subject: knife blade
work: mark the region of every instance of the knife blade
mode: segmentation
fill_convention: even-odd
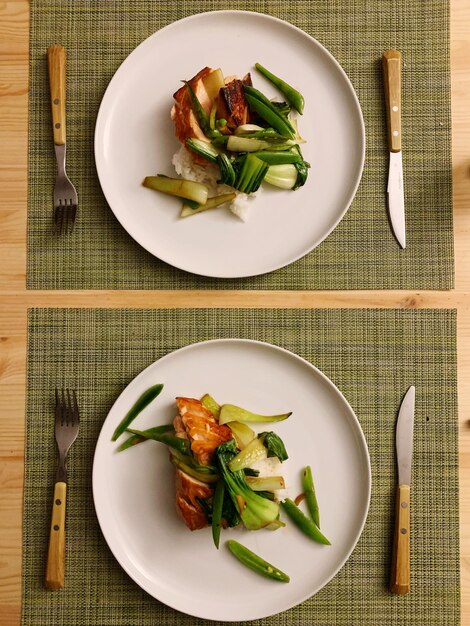
[[[396,430],[396,450],[398,469],[398,482],[396,499],[394,543],[392,558],[392,568],[390,590],[394,593],[401,595],[408,593],[410,589],[410,493],[415,405],[415,386],[410,386],[402,401],[398,416]]]
[[[400,246],[404,249],[406,245],[406,236],[405,213],[401,137],[401,52],[394,50],[386,50],[382,57],[384,80],[388,135],[388,142],[390,153],[389,173],[387,189],[389,214],[390,220],[394,234]]]

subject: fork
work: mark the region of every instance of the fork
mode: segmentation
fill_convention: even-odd
[[[65,524],[67,477],[66,456],[77,436],[79,428],[79,409],[75,390],[63,389],[59,391],[56,387],[55,392],[55,437],[57,445],[59,459],[55,482],[49,543],[45,581],[46,588],[56,590],[64,587],[65,573]]]
[[[53,196],[53,218],[56,229],[60,234],[72,232],[77,213],[78,199],[76,190],[66,174],[65,166],[66,162],[66,125],[65,121],[66,83],[66,52],[64,47],[55,45],[48,48],[47,54],[48,58],[51,103],[52,111],[53,133],[54,145],[57,163],[57,174]]]

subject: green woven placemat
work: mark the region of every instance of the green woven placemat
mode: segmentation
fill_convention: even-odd
[[[453,288],[453,254],[450,139],[449,17],[447,0],[198,0],[99,0],[32,0],[29,133],[29,197],[27,286],[33,289],[447,289]],[[93,146],[94,124],[102,96],[116,69],[132,50],[149,35],[173,21],[198,12],[230,8],[256,11],[282,18],[306,31],[329,49],[347,72],[359,97],[366,123],[367,149],[363,179],[353,205],[335,231],[314,251],[286,268],[259,277],[231,280],[208,279],[177,270],[154,258],[131,239],[115,219],[102,194],[94,167]],[[74,236],[57,240],[51,230],[52,187],[55,175],[55,160],[52,147],[46,56],[47,46],[60,42],[68,51],[68,171],[79,192],[80,215]],[[385,48],[399,48],[403,55],[403,121],[407,222],[407,251],[400,250],[390,230],[386,210],[386,189],[388,161],[380,58]]]
[[[346,565],[334,579],[314,597],[286,613],[251,623],[271,625],[308,626],[453,626],[459,623],[458,483],[455,310],[350,310],[260,309],[116,310],[32,309],[29,316],[27,417],[23,576],[23,624],[34,626],[171,626],[210,624],[174,611],[147,595],[125,574],[106,546],[94,513],[91,484],[93,454],[99,430],[114,400],[137,373],[161,356],[190,343],[213,338],[242,337],[271,342],[295,352],[320,368],[342,391],[357,414],[368,443],[372,469],[372,495],[369,515],[362,537]],[[81,410],[80,434],[70,453],[69,492],[67,527],[67,576],[65,589],[51,594],[42,588],[56,458],[53,437],[53,388],[63,384],[77,388]],[[395,484],[394,426],[400,399],[411,382],[417,390],[412,498],[411,594],[399,598],[388,592]]]

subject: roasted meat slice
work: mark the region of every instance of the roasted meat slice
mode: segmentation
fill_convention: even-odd
[[[251,76],[249,72],[242,80],[235,77],[230,77],[226,78],[226,85],[222,88],[219,96],[218,111],[218,116],[221,117],[225,114],[227,120],[227,124],[229,128],[233,129],[240,125],[245,124],[250,122],[250,111],[245,96],[243,85],[252,85]]]
[[[175,102],[171,110],[171,117],[174,122],[176,135],[180,142],[185,146],[187,138],[198,138],[203,140],[207,140],[201,128],[193,111],[189,94],[185,84],[173,95]],[[209,115],[212,104],[202,79],[215,70],[205,67],[187,82],[190,84],[203,108]],[[203,157],[193,154],[194,162],[204,165],[207,163]]]
[[[222,443],[231,439],[232,435],[230,428],[226,425],[219,425],[211,412],[199,400],[191,398],[177,397],[176,401],[181,422],[176,417],[174,421],[175,430],[179,436],[181,432],[181,423],[185,431],[191,442],[191,449],[198,463],[202,465],[208,465],[212,463],[215,448]]]
[[[178,513],[190,530],[195,530],[203,528],[208,525],[208,519],[198,499],[203,499],[210,498],[213,494],[213,488],[209,485],[200,481],[177,468],[176,473],[176,508]]]

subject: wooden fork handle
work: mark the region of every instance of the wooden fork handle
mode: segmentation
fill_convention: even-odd
[[[66,140],[65,112],[66,94],[66,49],[61,46],[55,45],[48,48],[47,52],[49,73],[50,89],[54,144],[61,145],[65,144]]]
[[[396,501],[394,545],[392,557],[392,569],[390,590],[394,593],[401,595],[408,593],[410,590],[410,487],[407,485],[399,485],[397,490]]]
[[[66,492],[67,486],[65,482],[56,482],[54,490],[54,498],[52,512],[48,554],[45,581],[46,587],[51,590],[57,590],[64,587],[65,573],[65,523],[66,501]]]

